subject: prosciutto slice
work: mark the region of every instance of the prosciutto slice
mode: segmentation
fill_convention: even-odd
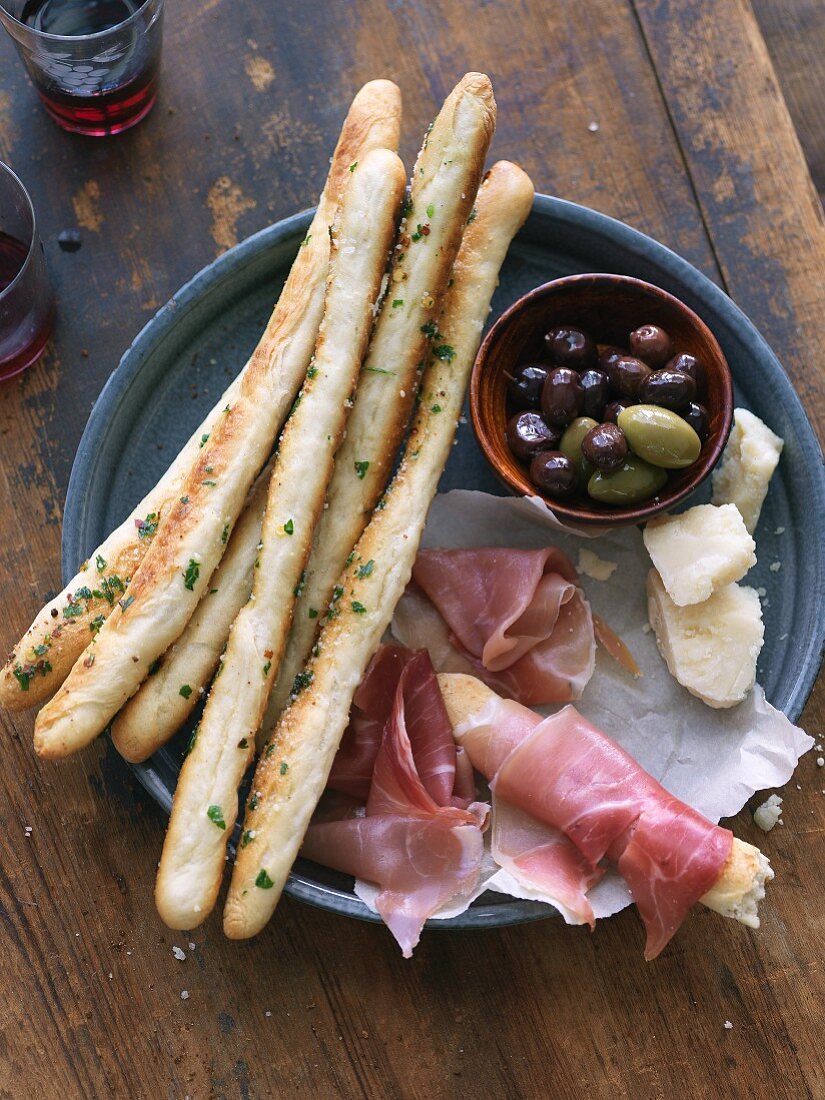
[[[545,719],[513,703],[493,699],[479,718],[455,731],[475,766],[490,777],[496,814],[499,800],[567,836],[594,871],[605,857],[616,864],[629,887],[647,931],[645,957],[650,960],[660,953],[692,907],[717,881],[731,849],[733,835],[703,818],[699,813],[672,796],[629,755],[570,706]]]
[[[482,828],[486,825],[489,806],[473,801],[472,768],[463,752],[460,760],[434,670],[426,651],[414,654],[397,647],[385,647],[376,657],[357,696],[351,726],[330,776],[330,786],[342,797],[366,789],[366,804],[358,817],[313,822],[306,835],[302,855],[379,886],[375,906],[401,946],[405,958],[410,956],[426,920],[444,906],[473,894],[478,884],[483,854]]]
[[[531,551],[494,548],[420,551],[413,570],[413,584],[397,610],[395,624],[402,640],[426,645],[440,670],[472,672],[498,691],[527,705],[565,702],[580,696],[593,671],[596,654],[591,609],[578,583],[576,571],[564,553],[555,548]]]

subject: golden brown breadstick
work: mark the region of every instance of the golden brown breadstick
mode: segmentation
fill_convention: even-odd
[[[271,461],[256,481],[242,514],[228,539],[227,548],[211,579],[209,589],[178,639],[163,656],[156,671],[150,674],[113,720],[111,728],[112,741],[123,757],[131,762],[141,762],[166,743],[187,720],[208,687],[225,646],[232,622],[249,597],[272,467]]]
[[[245,938],[260,930],[273,912],[313,811],[322,792],[349,713],[352,696],[408,582],[428,510],[453,439],[468,378],[499,271],[511,239],[528,215],[534,192],[529,178],[516,166],[503,161],[494,167],[478,192],[476,220],[467,228],[439,325],[453,354],[448,357],[433,356],[423,378],[424,396],[415,419],[405,457],[380,508],[376,510],[337,586],[331,611],[322,628],[314,656],[303,675],[304,687],[284,713],[258,763],[244,825],[247,841],[239,850],[224,916],[224,931],[232,938]]]
[[[355,404],[328,493],[328,506],[317,529],[314,550],[307,566],[305,585],[277,682],[263,724],[263,741],[273,727],[312,648],[318,622],[316,615],[326,609],[346,558],[354,546],[387,482],[412,405],[421,366],[426,359],[429,342],[444,356],[450,353],[449,346],[436,339],[438,312],[477,190],[494,125],[495,107],[489,79],[473,72],[465,76],[448,97],[424,141],[412,178],[406,221],[402,228],[387,294],[359,381]]]
[[[161,523],[124,596],[76,664],[60,690],[38,716],[35,726],[35,749],[45,757],[64,756],[83,747],[100,732],[146,677],[150,666],[179,636],[205,591],[252,482],[266,460],[306,372],[321,320],[329,252],[329,231],[340,190],[350,176],[350,167],[372,147],[378,135],[397,139],[397,88],[383,81],[377,90],[378,110],[373,107],[373,94],[360,93],[344,127],[332,164],[329,184],[264,335],[252,356],[233,399],[220,414],[181,487],[181,493]]]
[[[238,787],[254,752],[255,739],[287,635],[298,589],[347,417],[350,398],[367,345],[404,190],[406,173],[398,156],[389,150],[372,150],[354,168],[332,236],[332,255],[323,320],[311,369],[295,409],[281,437],[269,489],[252,594],[234,621],[218,677],[213,683],[195,740],[179,777],[156,884],[156,903],[162,919],[173,928],[193,928],[209,913],[217,895],[224,865],[226,844],[236,821]]]
[[[767,859],[755,846],[734,837],[732,848],[718,880],[711,890],[700,899],[701,903],[720,914],[737,920],[752,928],[759,928],[758,903],[764,897],[765,883],[775,877]],[[473,724],[477,715],[485,722],[491,721],[496,707],[503,704],[508,707],[519,708],[519,704],[503,700],[489,687],[473,676],[445,673],[438,676],[439,684],[451,723],[454,729]]]

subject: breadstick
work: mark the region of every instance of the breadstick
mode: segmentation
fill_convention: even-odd
[[[412,176],[410,197],[386,297],[359,381],[355,402],[328,495],[328,506],[319,525],[305,583],[281,671],[263,724],[263,741],[273,727],[312,648],[318,620],[309,616],[327,608],[337,578],[387,482],[412,405],[421,366],[426,359],[430,340],[447,355],[450,349],[435,339],[440,304],[478,187],[494,123],[495,106],[488,78],[473,72],[465,76],[448,97],[426,137]]]
[[[113,720],[111,734],[114,745],[124,758],[131,762],[142,762],[169,740],[188,718],[209,685],[227,641],[232,622],[249,598],[272,466],[271,461],[256,481],[244,510],[229,538],[225,552],[211,579],[208,593],[201,601],[180,637],[163,656],[156,671],[150,674]]]
[[[386,109],[398,100],[395,86],[381,84],[378,111],[373,110],[371,93],[352,110],[333,158],[330,179],[319,208],[264,335],[249,362],[233,401],[223,409],[182,485],[180,497],[172,503],[126,592],[50,703],[39,713],[35,726],[35,751],[46,757],[62,757],[87,745],[131,696],[148,673],[149,667],[179,636],[206,590],[252,482],[267,458],[307,370],[321,320],[329,252],[329,230],[339,192],[351,174],[349,168],[366,153],[378,134],[397,137],[397,113]]]
[[[735,919],[752,928],[759,928],[758,903],[765,895],[765,883],[775,877],[767,859],[755,846],[734,837],[733,845],[717,882],[699,901],[705,906],[724,916]],[[475,716],[479,716],[500,700],[495,692],[475,677],[462,674],[438,674],[439,684],[451,723],[454,728],[473,723]]]
[[[322,510],[336,450],[343,434],[352,392],[367,345],[405,186],[405,169],[395,152],[374,149],[354,168],[332,236],[332,257],[323,320],[313,362],[295,411],[281,437],[269,489],[251,598],[234,621],[220,671],[212,686],[194,744],[179,777],[156,884],[156,903],[162,919],[172,928],[193,928],[210,912],[220,888],[226,845],[237,818],[237,790],[254,752],[255,738],[284,646],[301,577],[312,543],[312,532]]]
[[[181,495],[184,481],[227,404],[233,404],[252,358],[189,440],[160,481],[135,508],[127,519],[96,549],[62,591],[44,607],[10,655],[0,675],[0,705],[16,710],[40,705],[56,691],[128,585],[151,542],[158,525]],[[401,106],[399,89],[390,81],[377,80],[365,84],[354,99],[345,122],[321,199],[307,238],[315,247],[301,248],[281,297],[298,290],[298,300],[311,299],[316,313],[322,299],[327,270],[326,237],[350,163],[374,147],[398,148]],[[261,342],[259,354],[270,355],[275,340],[280,338],[283,309],[276,306]],[[297,376],[290,383],[296,392],[302,378]]]
[[[352,697],[408,583],[427,513],[451,446],[469,374],[507,247],[530,210],[534,190],[528,177],[516,166],[503,161],[493,168],[478,193],[476,220],[467,228],[439,325],[455,354],[448,360],[433,356],[423,378],[424,396],[415,419],[405,457],[380,508],[376,510],[355,549],[354,558],[341,575],[330,613],[323,625],[314,656],[303,675],[304,687],[281,717],[270,741],[259,759],[246,816],[244,838],[237,857],[224,915],[224,930],[230,938],[247,938],[262,929],[274,910],[327,777],[348,718]]]

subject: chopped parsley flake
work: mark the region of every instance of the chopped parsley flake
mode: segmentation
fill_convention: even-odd
[[[179,695],[185,699],[188,699],[192,694],[192,687],[188,684],[182,684],[179,690]]]
[[[199,577],[199,565],[194,559],[190,559],[187,568],[183,574],[184,580],[184,587],[190,591],[194,591],[194,586]]]
[[[299,581],[293,590],[295,598],[300,598],[303,592],[306,582],[306,572],[304,569],[300,575]]]
[[[314,678],[314,672],[306,670],[297,674],[293,682],[292,689],[292,694],[297,695],[311,684]]]
[[[269,674],[272,664],[271,660],[268,660],[263,666],[263,676],[265,677]]]
[[[311,239],[312,234],[308,233],[305,238],[302,242],[301,247],[306,247]]]
[[[32,674],[24,670],[21,665],[16,665],[13,670],[13,675],[18,682],[21,690],[25,692],[29,690],[29,685]]]
[[[102,627],[105,620],[103,614],[96,616],[90,621],[89,626],[90,630],[93,635],[97,633]],[[150,666],[150,675],[152,670]]]
[[[431,406],[431,411],[436,414],[442,412],[442,408],[439,404],[435,404]]]
[[[289,518],[282,528],[287,535],[292,536],[294,532],[294,524],[292,518]]]
[[[404,305],[404,299],[396,299],[392,301],[392,308],[394,309]]]
[[[69,602],[66,607],[63,608],[63,617],[67,619],[71,619],[82,615],[84,611],[83,605],[79,602]]]
[[[368,577],[373,573],[374,565],[374,560],[370,558],[370,560],[357,568],[356,572],[356,576],[360,579]]]
[[[185,505],[189,503],[189,499],[188,494],[184,496],[180,497],[180,502]]]
[[[370,465],[369,461],[356,461],[354,463],[355,470],[359,479],[363,480]]]
[[[237,746],[240,749],[244,749],[248,748],[248,740],[245,736],[244,738],[240,739]]]
[[[188,756],[194,749],[196,744],[199,727],[199,723],[193,730],[190,736],[185,755]]]
[[[48,651],[49,646],[46,644],[38,644],[33,647],[33,651],[36,657],[40,657],[45,655]]]
[[[436,323],[433,321],[428,321],[420,327],[420,331],[429,338],[433,339],[438,336],[438,331]]]
[[[288,766],[287,762],[283,761],[280,765],[279,770],[281,776],[285,775],[288,771]]]
[[[106,560],[99,554],[97,554],[95,559],[95,563],[97,571],[102,573],[105,569],[107,564]]]
[[[214,487],[217,485],[217,482],[213,480],[204,480],[200,483],[205,486]]]
[[[121,610],[125,612],[128,608],[134,601],[134,596],[130,595],[118,601],[121,608]]]
[[[157,530],[159,520],[157,513],[153,512],[148,514],[144,520],[135,520],[139,538],[149,538],[153,537]]]
[[[366,614],[367,608],[363,604],[358,601],[353,600],[352,603],[352,609],[355,613],[360,614]]]
[[[434,348],[433,349],[433,354],[440,360],[448,362],[452,362],[456,358],[456,353],[453,347],[447,344],[443,344]]]
[[[354,161],[349,167],[349,170],[351,173],[354,172],[358,164],[358,161]]]
[[[259,802],[259,798],[257,793],[254,793],[248,802],[248,806],[249,810],[254,811],[257,809]]]
[[[476,218],[478,213],[476,207],[473,207],[469,216],[468,215],[467,224],[472,224],[472,223]]]
[[[230,524],[227,523],[223,529],[221,536],[221,543],[226,544],[229,534],[230,528]]]
[[[209,439],[209,433],[206,433],[201,436],[199,447],[202,448]]]
[[[317,610],[313,608],[309,608],[308,613],[308,617],[311,619],[317,618],[318,614]]]
[[[255,881],[255,886],[264,889],[269,889],[274,886],[274,882],[270,877],[265,869],[261,869]]]
[[[426,209],[427,217],[431,219],[434,215],[435,210],[433,204],[429,204]]]
[[[219,829],[226,830],[226,824],[221,807],[218,805],[210,805],[207,810],[207,816]]]
[[[241,847],[246,847],[254,838],[254,832],[251,830],[245,830],[242,835],[241,842]]]
[[[163,657],[159,657],[151,663],[148,670],[148,675],[151,676],[155,675],[161,666]],[[102,615],[100,618],[102,619]]]
[[[317,367],[313,365],[308,368],[307,373],[307,378],[311,380],[315,378],[318,372]]]
[[[371,373],[394,376],[396,372],[381,368],[377,368],[369,366],[364,368],[364,370]]]
[[[267,760],[271,756],[275,749],[275,743],[271,742],[267,744],[264,755]]]

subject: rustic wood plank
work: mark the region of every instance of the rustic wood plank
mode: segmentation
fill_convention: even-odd
[[[795,0],[790,4],[781,0],[753,0],[753,7],[816,187],[821,198],[825,199],[825,142],[823,138],[822,114],[825,101],[825,68],[821,62],[825,49],[825,6],[818,0]]]
[[[466,68],[485,68],[496,81],[501,117],[494,152],[523,162],[540,188],[597,207],[665,240],[727,286],[785,353],[812,409],[821,408],[821,276],[810,199],[790,125],[751,14],[739,0],[718,0],[707,19],[690,0],[659,4],[590,0],[499,5],[476,1],[253,4],[250,0],[186,0],[168,7],[163,92],[155,113],[130,134],[100,144],[60,134],[38,108],[8,41],[0,40],[0,157],[13,163],[33,192],[62,306],[54,348],[43,365],[4,389],[0,419],[0,490],[3,641],[15,638],[48,587],[59,584],[59,517],[72,457],[91,404],[129,339],[178,286],[229,243],[313,201],[347,100],[363,79],[390,74],[404,87],[406,160],[449,85]],[[160,926],[150,896],[164,822],[112,750],[101,743],[61,768],[39,764],[30,750],[31,719],[1,715],[5,747],[0,816],[0,914],[5,932],[6,1025],[0,1036],[0,1095],[175,1097],[547,1097],[765,1096],[771,1092],[811,1098],[825,1094],[821,1049],[823,777],[809,757],[786,795],[786,827],[762,839],[782,873],[758,937],[702,911],[693,916],[663,959],[645,967],[636,915],[627,912],[590,935],[552,921],[500,932],[426,935],[413,963],[404,963],[386,931],[285,902],[267,932],[248,945],[227,944],[215,918],[189,940]],[[72,256],[58,251],[56,234],[80,223],[84,247]],[[823,729],[825,689],[821,680],[806,714],[811,729]],[[761,155],[779,164],[759,164],[742,137],[766,132]],[[731,200],[713,188],[726,171],[740,191]],[[749,814],[741,814],[736,831],[757,841]],[[823,136],[812,127],[809,157],[823,154]],[[774,285],[769,301],[751,267]]]

